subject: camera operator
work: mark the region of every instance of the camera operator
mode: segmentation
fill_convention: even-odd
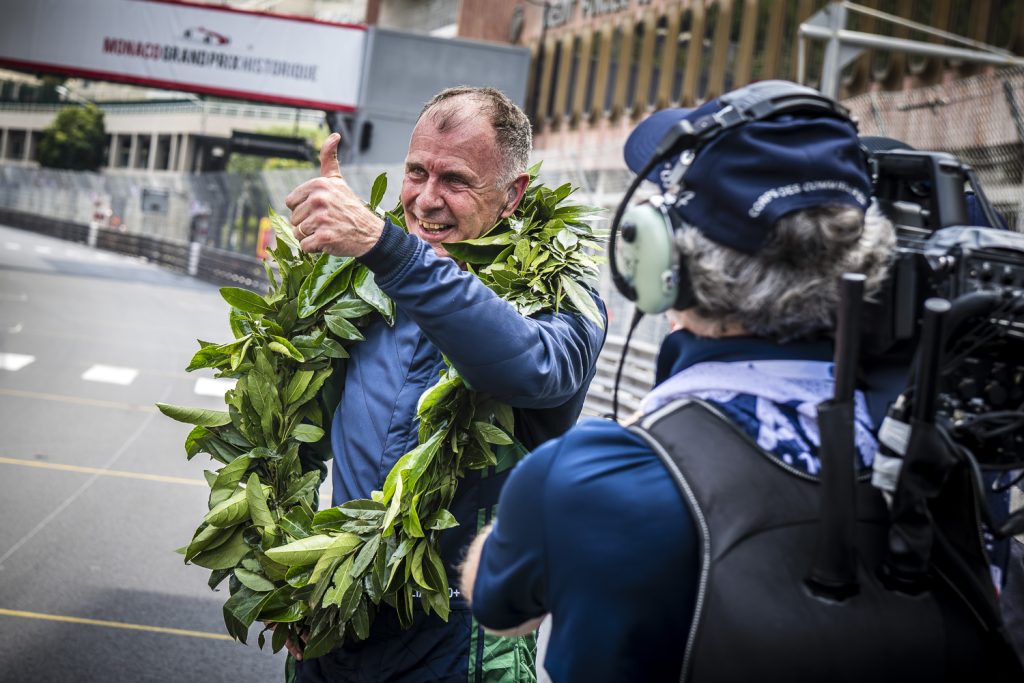
[[[648,176],[664,189],[681,279],[689,279],[690,296],[668,312],[674,330],[665,340],[658,363],[665,377],[645,399],[639,428],[592,419],[536,450],[517,466],[502,492],[495,524],[476,539],[464,564],[463,581],[475,615],[485,627],[507,635],[529,631],[549,612],[553,620],[545,667],[555,682],[627,681],[742,680],[992,680],[984,662],[998,659],[967,611],[948,601],[920,618],[911,598],[888,610],[870,600],[817,600],[803,584],[813,555],[820,463],[816,406],[833,395],[832,331],[842,273],[864,273],[868,296],[882,282],[895,243],[892,225],[870,204],[871,186],[854,123],[840,116],[814,111],[792,111],[731,126],[683,157],[679,182],[678,153]],[[696,128],[757,91],[758,83],[691,110],[662,110],[642,122],[626,142],[625,159],[633,171],[643,168],[672,129],[687,121]],[[855,468],[869,468],[877,444],[863,394],[854,399]],[[669,443],[650,436],[658,425],[676,424]],[[669,456],[685,463],[678,472],[666,463]],[[876,530],[871,548],[885,541]]]

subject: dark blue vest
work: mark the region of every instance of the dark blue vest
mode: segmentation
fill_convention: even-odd
[[[965,558],[936,557],[929,588],[915,595],[888,589],[878,574],[886,554],[889,514],[880,493],[863,477],[856,486],[856,540],[858,593],[839,602],[817,598],[805,585],[815,551],[820,511],[819,480],[770,456],[712,407],[698,401],[682,400],[662,408],[631,429],[648,441],[678,485],[696,523],[702,549],[698,595],[690,632],[680,646],[686,648],[680,681],[785,681],[876,682],[945,681],[1023,681],[1024,674],[1000,627],[978,615],[985,607],[966,600],[950,565]],[[988,572],[982,559],[977,570]],[[989,581],[992,603],[996,596]]]

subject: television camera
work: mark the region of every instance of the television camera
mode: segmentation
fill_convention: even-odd
[[[876,201],[896,227],[897,249],[889,280],[878,303],[867,305],[863,341],[868,364],[909,365],[909,350],[918,350],[913,382],[895,403],[889,419],[904,423],[913,415],[929,416],[984,467],[1019,468],[1024,460],[1024,235],[999,227],[968,226],[968,205],[973,202],[989,226],[1002,226],[1002,219],[994,212],[973,170],[948,153],[905,150],[875,152],[870,159]],[[891,432],[891,423],[882,432],[887,450],[900,442]],[[948,312],[936,301],[937,313],[925,303],[933,297],[948,301]],[[924,325],[925,318],[938,317],[937,324]],[[876,483],[890,481],[883,475]]]

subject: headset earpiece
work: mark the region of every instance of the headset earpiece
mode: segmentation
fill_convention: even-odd
[[[623,216],[619,230],[619,236],[613,256],[616,267],[635,295],[632,299],[640,310],[649,314],[660,313],[676,305],[679,291],[679,255],[675,245],[673,220],[665,207],[646,203],[631,207]]]

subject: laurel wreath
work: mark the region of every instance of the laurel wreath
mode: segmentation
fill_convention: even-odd
[[[267,295],[226,286],[220,292],[229,305],[233,340],[222,345],[203,341],[186,369],[213,368],[217,376],[237,379],[222,411],[157,404],[165,415],[194,426],[184,442],[188,459],[205,452],[221,467],[204,472],[210,488],[208,510],[189,543],[179,550],[187,562],[212,570],[208,585],[214,589],[227,579],[229,596],[222,609],[228,634],[244,643],[253,622],[273,623],[271,646],[276,653],[289,637],[306,636],[304,657],[313,658],[330,651],[350,636],[365,640],[375,614],[385,604],[395,609],[403,626],[412,624],[415,595],[424,611],[448,620],[450,589],[438,548],[439,535],[458,523],[448,509],[464,473],[497,464],[496,449],[514,446],[513,411],[509,406],[469,388],[448,361],[437,383],[423,393],[417,406],[419,444],[395,463],[381,488],[369,497],[317,512],[317,491],[332,455],[324,435],[339,397],[330,379],[348,359],[348,346],[363,339],[361,331],[377,317],[394,324],[394,305],[375,283],[372,273],[354,258],[302,253],[285,218],[271,214],[277,241],[265,270],[270,284]],[[538,183],[536,165],[523,199],[514,214],[477,239],[445,245],[448,252],[523,316],[568,309],[602,325],[601,315],[584,285],[597,277],[599,240],[588,221],[598,209],[566,202],[574,189],[567,184],[552,190]],[[383,174],[374,182],[368,206],[376,212],[387,187]],[[384,214],[404,228],[400,210]],[[264,627],[257,642],[264,647],[268,631]]]

